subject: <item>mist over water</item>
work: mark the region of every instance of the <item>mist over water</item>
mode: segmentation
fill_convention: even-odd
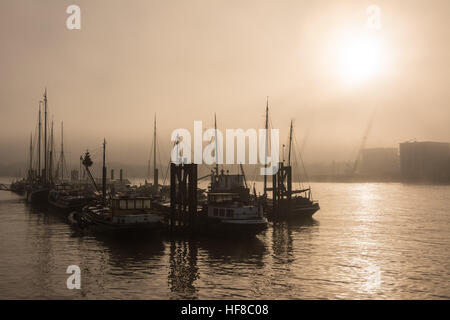
[[[51,213],[28,206],[22,198],[10,192],[0,192],[0,289],[0,298],[55,298],[96,299],[100,298],[173,299],[185,298],[202,299],[244,298],[253,299],[357,299],[378,298],[401,299],[450,299],[450,252],[446,249],[450,246],[449,186],[423,186],[398,184],[368,183],[362,184],[316,183],[312,185],[315,198],[320,200],[321,208],[310,221],[271,223],[267,231],[252,240],[154,237],[135,239],[117,238],[77,233],[56,213]],[[73,263],[81,267],[81,290],[68,290],[66,268]]]

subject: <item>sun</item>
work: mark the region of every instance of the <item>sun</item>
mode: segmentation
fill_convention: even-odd
[[[338,43],[337,58],[338,70],[343,80],[348,83],[359,83],[370,80],[380,72],[384,66],[384,60],[382,44],[380,40],[376,35],[370,34],[364,34],[362,35],[355,35],[343,37]]]

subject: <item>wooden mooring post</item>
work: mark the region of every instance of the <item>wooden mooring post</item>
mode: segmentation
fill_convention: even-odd
[[[281,201],[285,203],[289,206],[292,195],[292,166],[286,166],[281,161],[279,164],[279,170],[272,177],[272,187],[273,199],[272,197],[273,205],[273,210],[272,215],[278,215]]]
[[[173,231],[176,226],[179,229],[186,229],[186,227],[192,228],[195,224],[195,218],[197,211],[197,164],[179,164],[171,163],[170,170],[170,201],[171,205],[169,225],[171,231]]]

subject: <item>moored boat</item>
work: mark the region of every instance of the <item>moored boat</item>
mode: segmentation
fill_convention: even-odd
[[[48,203],[54,208],[64,213],[69,213],[75,211],[81,211],[82,208],[87,205],[91,202],[95,200],[94,194],[89,192],[77,189],[74,189],[72,185],[66,183],[64,184],[55,185],[53,189],[49,191],[48,196]]]
[[[44,205],[48,203],[48,197],[50,189],[50,186],[49,186],[45,184],[32,184],[27,189],[26,194],[26,198],[29,203],[35,204]]]
[[[162,217],[157,210],[153,209],[151,205],[151,199],[147,197],[115,197],[104,203],[100,201],[92,205],[85,206],[81,213],[81,218],[89,228],[97,231],[114,232],[140,232],[138,231],[154,232],[162,229],[163,225],[162,221]]]
[[[10,189],[11,191],[16,193],[22,195],[25,193],[27,185],[27,181],[24,179],[20,179],[22,180],[17,180],[12,182],[10,185]]]
[[[291,120],[290,127],[287,164],[283,161],[278,163],[278,171],[272,175],[272,187],[267,187],[267,177],[264,175],[264,206],[269,216],[276,218],[301,218],[311,218],[313,214],[320,209],[318,201],[313,200],[312,195],[311,186],[303,187],[299,175],[298,180],[300,185],[300,189],[294,189],[292,185],[293,179],[293,172],[294,168],[299,168],[299,164],[292,165],[291,158],[293,157],[295,163],[297,159],[296,155],[293,151],[293,123]],[[266,129],[268,129],[268,104],[266,110]],[[300,152],[299,155],[306,177],[306,171]],[[270,190],[272,194],[272,199],[268,197]],[[284,150],[283,157],[284,159]]]
[[[163,219],[156,209],[152,208],[150,197],[141,197],[129,194],[121,196],[115,195],[110,195],[107,198],[106,181],[106,141],[104,140],[103,144],[102,197],[92,204],[85,206],[79,215],[71,215],[71,220],[80,221],[80,225],[96,231],[111,232],[137,232],[141,231],[148,232],[154,232],[163,228]],[[98,190],[89,168],[93,164],[88,151],[82,162],[96,189]]]
[[[226,174],[221,169],[221,173],[213,172],[211,176],[211,184],[207,192],[207,201],[198,220],[205,227],[200,230],[209,234],[235,236],[254,236],[265,230],[268,224],[267,220],[263,215],[263,206],[255,196],[250,195],[250,190],[246,185],[245,180],[245,176],[240,174],[234,175]]]

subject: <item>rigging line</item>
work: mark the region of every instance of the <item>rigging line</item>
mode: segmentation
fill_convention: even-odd
[[[169,159],[167,167],[165,176],[163,181],[163,185],[165,185],[166,184],[166,180],[168,176],[170,167],[171,165],[171,154],[169,154]],[[175,147],[179,142],[177,137],[177,140],[173,143],[173,147]],[[178,154],[177,157],[178,159]]]
[[[167,184],[166,183],[166,181],[170,167],[170,159],[169,161],[169,165],[167,167],[163,182],[163,185]]]
[[[89,152],[91,156],[91,158],[92,158],[97,155],[98,155],[99,151],[101,151],[102,147],[97,147],[99,148],[89,149],[91,150],[87,149]]]
[[[38,124],[36,124],[34,131],[33,139],[32,150],[33,160],[32,165],[33,167],[37,167],[37,161],[38,163],[37,156],[37,138]],[[36,155],[35,153],[36,151]],[[32,167],[31,169],[33,169]]]
[[[299,153],[299,155],[303,169],[305,177],[306,183],[307,181],[309,188],[310,186],[310,184],[306,169],[301,153]],[[294,135],[294,140],[297,145],[298,145],[298,143],[296,138]]]
[[[294,139],[292,149],[293,147],[294,162],[298,169],[299,166],[298,163],[297,150],[298,146],[295,134],[293,132]],[[304,183],[303,185],[303,181],[300,170],[297,170],[297,177],[299,185],[303,190]],[[303,169],[305,172],[305,181],[306,179],[306,171],[303,165]],[[302,161],[302,157],[300,160]]]
[[[304,189],[303,179],[302,181],[301,177],[301,172],[300,174],[298,169],[297,172],[297,182],[300,188],[303,189]],[[292,154],[294,155],[294,162],[298,168],[298,161],[296,153]]]
[[[301,177],[301,173],[299,169],[298,171],[298,162],[296,148],[296,139],[294,130],[292,127],[292,135],[289,136],[293,136],[294,140],[292,141],[291,142],[292,154],[294,158],[294,164],[297,169],[296,171],[297,177],[297,182],[300,188],[303,189],[303,183]]]
[[[161,154],[162,154],[161,150],[162,148],[160,146],[159,140],[157,137],[156,141],[157,147],[157,154],[160,166],[162,165],[162,161]],[[155,166],[158,167],[158,165]]]
[[[162,165],[163,161],[162,163],[161,153],[162,154],[160,145],[158,137],[158,135],[156,139],[157,143],[157,147],[158,153],[159,163],[161,167],[161,169],[163,169]],[[170,159],[169,162],[169,166],[168,164],[167,169],[169,169],[170,167]],[[165,183],[166,179],[166,177],[164,177],[163,184]],[[167,174],[167,170],[166,171],[166,176]]]
[[[254,183],[256,182],[257,174],[258,167],[256,166],[254,166],[253,173],[251,177],[252,177],[252,178],[251,182]]]

